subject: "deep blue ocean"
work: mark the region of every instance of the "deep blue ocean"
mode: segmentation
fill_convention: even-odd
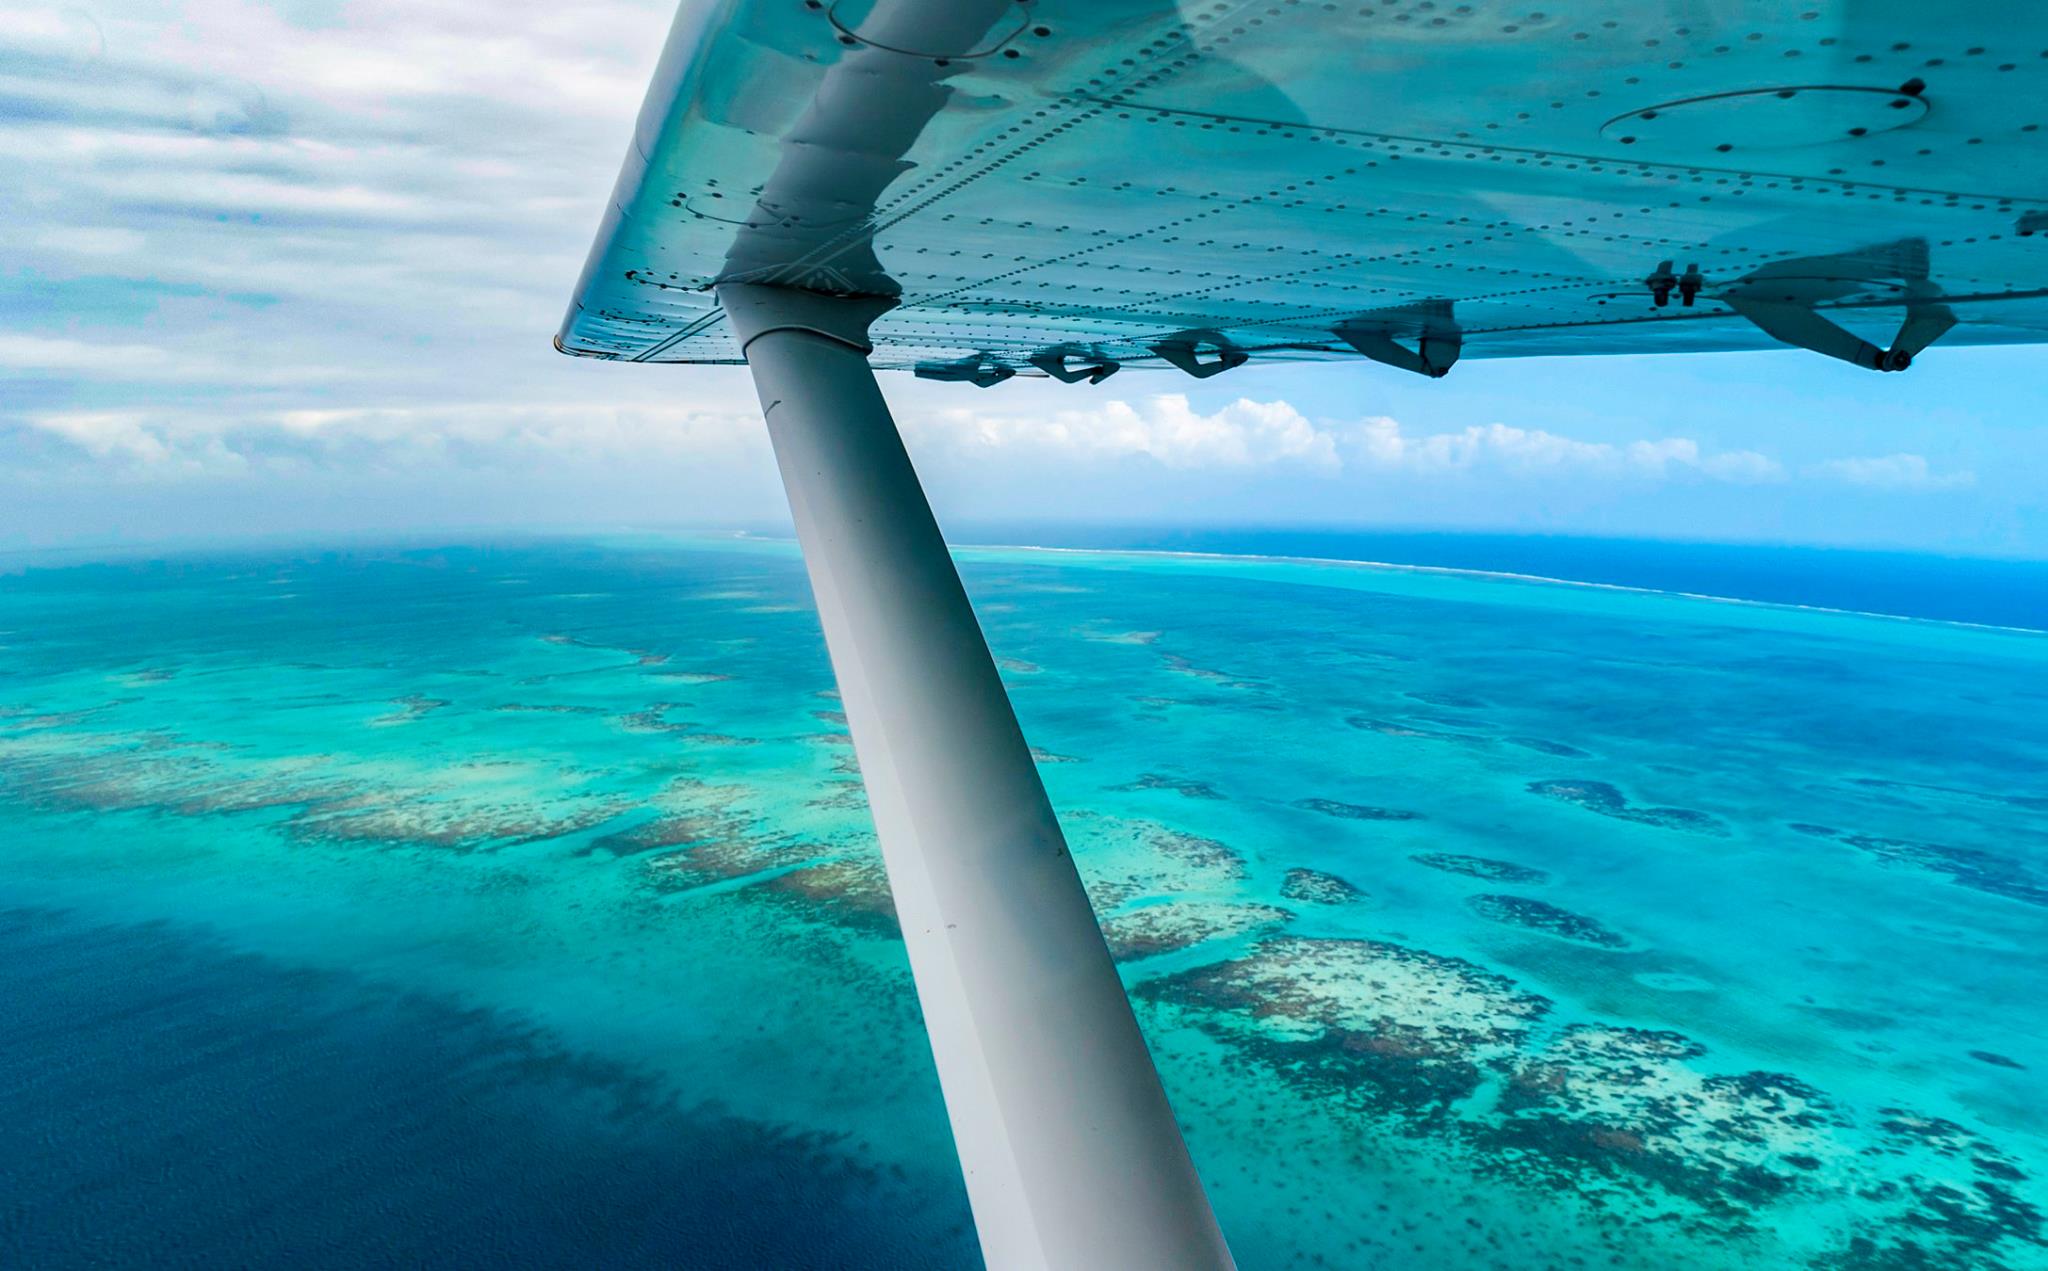
[[[2048,561],[1861,549],[1620,539],[1579,536],[1284,528],[1198,528],[1013,524],[995,522],[964,525],[954,536],[957,541],[1123,550],[1149,550],[1393,563],[1538,577],[1797,606],[2048,630]]]
[[[1080,535],[969,526],[956,539],[1085,549],[965,548],[960,564],[1232,1247],[1244,1267],[2006,1269],[2048,1268],[2048,634],[2048,587],[2040,564],[1571,540],[1241,533]],[[423,546],[234,550],[0,565],[0,1266],[961,1267],[978,1260],[863,798],[799,559],[786,541],[619,535]]]

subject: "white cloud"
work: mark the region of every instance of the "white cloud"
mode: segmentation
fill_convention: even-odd
[[[681,464],[706,472],[760,470],[767,450],[765,429],[742,380],[705,385],[687,405],[627,401],[523,403],[492,399],[393,407],[294,407],[226,413],[202,406],[29,412],[16,425],[58,445],[18,448],[5,467],[18,473],[86,468],[108,477],[155,482],[310,472],[373,474],[440,470],[515,474],[535,468]],[[1497,423],[1438,433],[1411,433],[1389,416],[1314,422],[1288,402],[1241,399],[1204,414],[1180,394],[1111,401],[1083,410],[902,409],[898,415],[914,451],[962,470],[1144,480],[1126,466],[1136,462],[1169,473],[1297,473],[1336,483],[1399,475],[1411,486],[1483,480],[1542,485],[1649,487],[1671,482],[1761,484],[1788,480],[1783,463],[1753,450],[1714,451],[1684,437],[1594,442]],[[1799,468],[1801,478],[1885,491],[1948,490],[1973,483],[1970,471],[1935,473],[1922,455],[1903,454],[1826,460]],[[112,354],[142,366],[162,359],[152,346],[106,349],[80,342],[0,336],[0,367],[85,368]]]
[[[0,333],[0,369],[16,372],[58,372],[92,374],[129,372],[154,376],[170,366],[173,359],[167,350],[153,345],[131,344],[104,345],[71,339]]]
[[[135,412],[67,412],[31,418],[30,425],[60,438],[94,458],[120,457],[144,465],[166,462],[172,450],[157,433],[150,429],[144,416]]]
[[[594,0],[573,7],[507,7],[492,0],[348,0],[346,4],[216,0],[124,0],[93,15],[59,0],[0,0],[0,95],[25,107],[0,119],[0,216],[20,267],[0,275],[0,480],[70,482],[86,504],[94,481],[165,485],[201,501],[220,483],[283,474],[326,477],[490,472],[525,516],[532,484],[568,470],[605,482],[764,471],[765,437],[744,371],[603,365],[561,358],[547,346],[604,205],[675,0]],[[1267,472],[1274,514],[1293,514],[1312,481],[1344,516],[1365,505],[1347,484],[1413,487],[1434,513],[1462,481],[1469,501],[1505,518],[1571,484],[1598,504],[1691,484],[1736,504],[1731,486],[1787,480],[1777,458],[1682,435],[1592,441],[1526,425],[1556,412],[1456,428],[1379,416],[1323,419],[1286,400],[1240,400],[1202,410],[1177,393],[1152,397],[1136,371],[1109,384],[1138,395],[1071,410],[1072,391],[1018,379],[990,396],[896,380],[886,387],[919,451],[1002,483],[1015,470],[1094,477],[1091,492],[1238,488]],[[1830,488],[1905,491],[1969,485],[1970,472],[1935,473],[1919,455],[1889,455],[1798,466],[1794,474]],[[1661,412],[1642,429],[1705,429]]]
[[[344,368],[310,364],[253,362],[236,356],[230,341],[210,336],[211,350],[190,339],[181,347],[129,342],[100,343],[68,338],[0,333],[0,374],[111,384],[141,385],[144,394],[188,384],[215,384],[231,392],[281,385],[305,391],[352,375]]]
[[[1815,464],[1808,471],[1815,476],[1857,486],[1883,490],[1936,490],[1966,487],[1975,483],[1976,473],[1967,469],[1937,474],[1923,455],[1908,453],[1895,453],[1883,456],[1839,458]]]
[[[147,244],[145,236],[131,229],[113,226],[54,226],[45,229],[36,235],[35,244],[40,249],[58,254],[98,258],[131,255],[141,250]]]
[[[1080,465],[1143,457],[1171,469],[1300,468],[1324,474],[1386,472],[1444,475],[1490,471],[1521,478],[1576,476],[1653,481],[1688,475],[1725,482],[1752,483],[1783,480],[1786,472],[1778,462],[1753,450],[1708,452],[1691,438],[1656,438],[1621,443],[1593,442],[1497,423],[1434,434],[1410,434],[1398,420],[1383,416],[1332,422],[1313,422],[1288,402],[1241,399],[1206,415],[1195,411],[1185,395],[1169,394],[1134,401],[1112,400],[1092,410],[1057,410],[1036,414],[949,410],[907,422],[920,445],[967,457],[1005,452],[1014,457]]]
[[[529,470],[534,467],[595,467],[679,461],[732,469],[760,463],[768,444],[756,409],[712,401],[696,407],[593,404],[525,406],[490,402],[414,408],[291,410],[226,418],[202,411],[66,411],[31,414],[21,422],[33,432],[65,443],[70,452],[44,468],[86,463],[103,476],[158,481],[327,470],[346,473],[415,472],[423,468]]]
[[[1044,457],[1093,462],[1142,456],[1172,469],[1237,468],[1288,465],[1335,472],[1341,465],[1333,433],[1314,425],[1288,403],[1240,400],[1208,415],[1197,413],[1183,394],[1165,394],[1133,403],[1114,399],[1093,410],[1062,410],[1039,414],[1010,414],[954,409],[906,419],[907,428],[921,441],[958,450],[1034,454]]]
[[[1446,433],[1409,436],[1397,420],[1382,416],[1336,425],[1355,461],[1361,466],[1422,471],[1459,471],[1491,466],[1528,472],[1566,468],[1614,467],[1618,459],[1614,446],[1582,442],[1540,430],[1527,430],[1497,423]]]
[[[1726,481],[1745,483],[1762,483],[1786,480],[1786,470],[1780,462],[1754,450],[1732,450],[1709,455],[1700,461],[1701,469],[1710,475]]]

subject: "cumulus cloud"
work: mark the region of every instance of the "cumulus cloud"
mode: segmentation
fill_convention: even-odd
[[[1414,433],[1389,416],[1314,422],[1289,402],[1240,399],[1206,414],[1194,409],[1185,395],[1167,394],[1135,401],[1114,400],[1090,410],[1059,410],[1037,414],[942,410],[915,422],[914,435],[923,446],[956,454],[1007,452],[1010,456],[1068,463],[1142,459],[1169,469],[1290,468],[1323,474],[1387,472],[1440,476],[1489,472],[1520,477],[1575,476],[1653,481],[1688,476],[1727,482],[1753,483],[1785,480],[1784,465],[1754,450],[1710,451],[1691,438],[1652,438],[1619,443],[1592,442],[1496,422],[1452,432]]]
[[[690,403],[469,401],[407,406],[314,406],[227,412],[202,407],[39,411],[0,420],[0,472],[89,473],[101,479],[163,483],[316,473],[413,474],[431,470],[516,474],[536,469],[682,465],[704,472],[762,468],[768,445],[757,407],[742,381],[731,380],[694,393]],[[1411,431],[1389,416],[1314,421],[1288,402],[1241,399],[1203,413],[1183,394],[1164,394],[1134,401],[1111,400],[1088,409],[995,411],[948,408],[899,412],[913,451],[961,469],[1143,478],[1143,467],[1160,474],[1294,474],[1337,483],[1400,475],[1410,487],[1473,480],[1646,488],[1669,482],[1760,484],[1791,480],[1785,464],[1753,450],[1715,450],[1684,436],[1598,443],[1499,423],[1434,433]],[[1889,492],[1952,489],[1974,482],[1972,472],[1935,472],[1922,455],[1902,454],[1825,460],[1798,468],[1799,478]],[[0,364],[66,366],[83,361],[92,350],[79,344],[0,338]]]
[[[12,490],[42,482],[85,493],[94,482],[122,484],[104,502],[167,491],[205,500],[214,481],[252,488],[279,476],[501,472],[508,505],[557,472],[589,473],[593,490],[618,475],[697,473],[710,485],[763,469],[767,445],[744,373],[605,365],[562,359],[547,346],[609,192],[675,0],[593,0],[573,6],[506,6],[496,1],[132,0],[93,13],[58,0],[0,0],[0,215],[10,254],[0,284],[0,476],[0,531]],[[1121,490],[1147,472],[1161,489],[1220,488],[1261,472],[1292,493],[1316,483],[1343,515],[1360,503],[1343,484],[1396,476],[1443,507],[1439,492],[1465,482],[1491,514],[1499,482],[1628,492],[1805,481],[1891,493],[1959,487],[1975,479],[1909,454],[1794,462],[1685,435],[1592,440],[1510,419],[1450,428],[1381,416],[1326,418],[1286,400],[1211,402],[1178,394],[1111,399],[1080,409],[1020,378],[988,397],[901,381],[888,385],[920,458],[1104,475]]]
[[[686,406],[571,404],[517,406],[490,402],[414,408],[297,409],[224,420],[211,414],[138,411],[47,411],[24,417],[14,429],[58,446],[16,446],[44,472],[88,472],[102,479],[160,482],[256,475],[417,473],[429,469],[527,471],[538,466],[596,468],[683,463],[729,468],[759,464],[767,448],[758,412],[735,403]],[[0,423],[0,442],[9,434]]]
[[[1526,475],[1561,473],[1653,480],[1691,473],[1718,480],[1747,483],[1782,480],[1783,466],[1756,451],[1707,451],[1695,439],[1679,437],[1642,439],[1619,443],[1583,441],[1547,431],[1494,423],[1446,433],[1409,435],[1397,421],[1379,416],[1347,427],[1354,447],[1371,465],[1427,471],[1468,471],[1490,469]]]
[[[1144,457],[1170,469],[1233,468],[1282,465],[1336,472],[1342,466],[1334,433],[1316,426],[1285,401],[1262,403],[1242,399],[1206,415],[1193,409],[1186,395],[1166,394],[1133,403],[1115,399],[1094,409],[1025,414],[951,409],[914,416],[909,425],[914,437],[930,446],[965,451],[1022,453],[1068,461],[1104,460]]]
[[[1494,466],[1529,471],[1574,467],[1611,466],[1618,457],[1614,447],[1578,441],[1541,430],[1527,430],[1499,423],[1468,427],[1462,431],[1410,436],[1396,420],[1381,415],[1337,426],[1344,436],[1347,450],[1368,466],[1433,471],[1469,470],[1477,467]]]
[[[1808,470],[1815,476],[1857,486],[1880,490],[1941,490],[1965,487],[1975,484],[1976,476],[1970,469],[1936,473],[1923,455],[1909,453],[1895,453],[1889,455],[1870,457],[1851,457],[1828,460],[1814,465]]]
[[[1755,450],[1741,449],[1720,452],[1705,456],[1698,461],[1702,471],[1721,480],[1743,483],[1762,483],[1786,480],[1786,468],[1778,461]]]

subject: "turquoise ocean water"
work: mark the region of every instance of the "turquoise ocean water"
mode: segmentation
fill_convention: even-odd
[[[1246,1267],[1983,1269],[2048,1267],[2048,635],[1446,572],[1130,553],[969,550],[961,564],[1234,1250]],[[32,568],[0,580],[0,1265],[960,1266],[977,1256],[938,1095],[800,562],[786,543],[642,538]]]

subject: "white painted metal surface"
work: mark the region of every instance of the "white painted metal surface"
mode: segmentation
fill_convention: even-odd
[[[2039,133],[2048,70],[2048,7],[1815,0],[1811,7],[1595,0],[1538,12],[1514,0],[1281,5],[1268,0],[684,0],[556,348],[573,355],[632,361],[747,362],[753,365],[858,751],[986,1256],[995,1267],[1204,1268],[1230,1263],[993,664],[867,361],[985,388],[1025,374],[1098,384],[1123,365],[1172,367],[1202,379],[1257,361],[1357,358],[1436,378],[1462,358],[1798,347],[1874,370],[1903,370],[1929,344],[2048,341],[2048,152]]]
[[[985,1258],[994,1267],[1195,1271],[1232,1265],[964,590],[867,361],[866,325],[886,305],[741,284],[720,289],[754,374],[803,550],[870,800]]]
[[[1363,357],[1426,375],[1443,368],[1455,338],[1461,359],[1782,348],[1786,344],[1888,370],[1933,328],[1912,313],[1939,304],[1952,319],[1935,347],[2048,341],[2048,5],[1910,0],[1801,0],[1800,4],[1617,0],[1534,6],[1515,0],[1376,0],[1343,4],[1232,0],[685,0],[620,185],[558,340],[564,352],[625,360],[721,361],[738,355],[711,288],[737,280],[898,299],[874,329],[875,363],[989,386],[1067,353],[1094,366],[1220,367],[1170,354],[1200,332],[1252,363]]]

